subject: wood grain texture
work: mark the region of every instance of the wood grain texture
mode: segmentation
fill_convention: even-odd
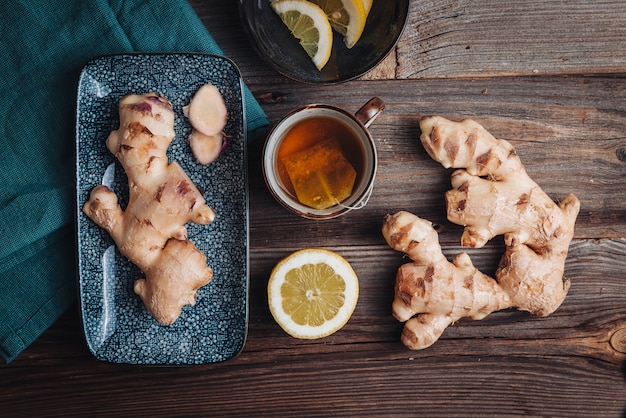
[[[265,130],[251,135],[249,149],[250,210],[250,275],[249,334],[243,353],[226,363],[188,367],[139,367],[100,363],[90,355],[82,338],[78,307],[71,310],[12,363],[0,366],[0,416],[352,416],[505,416],[622,417],[626,412],[626,354],[613,349],[609,339],[626,325],[626,77],[616,76],[626,68],[624,4],[620,0],[589,3],[533,0],[510,5],[496,0],[411,2],[411,19],[395,52],[374,71],[359,80],[335,86],[302,85],[281,77],[255,55],[239,23],[236,2],[224,0],[194,0],[190,2],[225,53],[238,64],[243,77],[273,123],[292,108],[311,102],[329,102],[354,112],[372,96],[380,96],[388,106],[371,127],[380,158],[374,193],[367,207],[338,219],[316,223],[290,214],[272,199],[263,181],[260,161]],[[493,275],[503,249],[501,239],[495,239],[482,249],[465,250],[459,246],[461,228],[446,221],[443,194],[448,189],[450,172],[429,159],[419,142],[419,117],[436,113],[452,119],[474,118],[496,136],[511,141],[534,180],[555,200],[574,192],[583,202],[564,272],[573,282],[564,304],[548,318],[534,318],[513,309],[495,313],[481,321],[461,320],[446,330],[440,341],[424,351],[410,351],[399,342],[402,325],[391,316],[395,272],[406,259],[385,244],[380,231],[384,215],[405,208],[440,225],[443,249],[448,258],[466,250],[481,271]],[[361,294],[354,314],[344,329],[320,341],[293,340],[273,321],[266,302],[267,279],[277,261],[291,252],[307,246],[323,246],[343,254],[360,277]]]
[[[380,96],[386,103],[386,108],[370,128],[376,143],[380,161],[374,192],[366,211],[319,225],[282,213],[265,190],[260,163],[252,165],[251,187],[259,191],[264,205],[276,206],[277,214],[266,210],[258,214],[259,236],[266,237],[277,220],[286,227],[306,230],[310,239],[317,235],[322,241],[333,230],[341,230],[336,239],[343,243],[353,243],[378,225],[385,214],[394,209],[407,209],[438,223],[446,223],[443,195],[449,187],[450,170],[445,170],[430,159],[419,142],[419,119],[425,115],[438,114],[453,119],[472,118],[483,124],[495,137],[506,139],[512,143],[532,178],[556,201],[572,192],[581,199],[581,211],[576,229],[576,238],[617,238],[626,236],[625,186],[626,163],[618,157],[626,145],[626,80],[618,78],[551,77],[543,78],[517,78],[504,78],[414,81],[410,80],[376,81],[355,81],[341,88],[312,86],[282,86],[280,103],[263,103],[272,123],[299,104],[318,101],[340,104],[350,111],[355,111],[372,96]],[[263,136],[253,142],[251,152],[261,156]],[[293,235],[295,245],[302,237]],[[268,94],[264,86],[260,86],[262,94]],[[254,243],[256,232],[253,225],[252,238]]]
[[[497,0],[459,1],[438,0],[429,2],[415,1],[411,3],[411,20],[398,47],[398,78],[530,75],[580,74],[624,74],[626,67],[626,3],[617,1],[530,1],[504,2]]]
[[[482,321],[462,320],[447,330],[439,342],[425,351],[409,351],[398,342],[401,325],[389,315],[390,295],[395,269],[405,260],[386,247],[371,247],[366,251],[353,247],[336,247],[355,267],[361,278],[362,296],[351,320],[341,332],[320,341],[297,341],[283,333],[270,317],[264,297],[268,271],[282,252],[273,249],[253,251],[251,283],[251,324],[246,348],[236,359],[217,365],[185,367],[138,367],[103,364],[90,357],[80,336],[78,313],[73,309],[16,361],[0,369],[4,382],[13,382],[0,393],[0,401],[9,416],[37,415],[45,404],[47,416],[99,414],[109,416],[207,415],[234,416],[342,416],[359,415],[432,416],[519,415],[542,416],[619,416],[624,409],[624,355],[613,351],[608,342],[613,332],[626,326],[626,281],[622,280],[626,263],[626,239],[576,241],[572,246],[566,274],[574,281],[569,297],[555,314],[541,320],[513,310],[495,313]],[[483,267],[498,249],[471,253],[477,265]],[[461,249],[447,247],[450,255]]]

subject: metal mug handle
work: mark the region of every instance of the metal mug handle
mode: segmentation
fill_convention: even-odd
[[[377,97],[373,97],[355,113],[355,116],[366,128],[369,127],[379,114],[383,111],[385,107],[385,103],[381,99]]]

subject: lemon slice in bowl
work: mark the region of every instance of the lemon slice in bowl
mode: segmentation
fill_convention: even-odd
[[[293,253],[278,262],[271,273],[268,285],[268,300],[270,310],[274,318],[284,331],[294,337],[304,339],[314,339],[327,336],[341,329],[352,315],[357,303],[359,292],[358,278],[349,263],[337,253],[325,249],[315,248],[307,248]]]
[[[320,6],[325,12],[332,27],[340,34],[344,37],[344,41],[347,47],[351,48],[357,43],[361,36],[364,29],[367,17],[363,0],[310,0],[314,3]]]
[[[369,14],[369,10],[370,11],[372,6],[373,0],[362,0],[363,3],[366,16]]]
[[[306,0],[275,0],[270,3],[270,6],[295,37],[299,40],[300,44],[312,60],[318,70],[321,70],[329,60],[332,48],[333,39],[332,28],[323,10],[316,5]]]

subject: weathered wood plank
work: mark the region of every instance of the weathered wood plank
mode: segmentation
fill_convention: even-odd
[[[462,1],[438,0],[426,2],[412,2],[409,23],[398,45],[398,65],[397,78],[450,77],[481,76],[579,74],[623,74],[626,70],[626,3],[619,1],[532,1],[504,2],[496,0]]]
[[[74,311],[67,315],[30,348],[25,355],[2,369],[3,380],[12,382],[10,388],[0,391],[0,403],[10,416],[36,414],[38,403],[45,403],[47,415],[100,413],[108,415],[155,415],[167,411],[181,416],[214,413],[231,416],[290,415],[296,410],[299,416],[413,414],[428,416],[482,415],[620,416],[625,409],[623,369],[626,355],[613,350],[608,342],[613,332],[626,327],[626,280],[626,239],[576,241],[572,245],[566,271],[574,283],[562,308],[548,318],[531,318],[523,313],[508,311],[493,314],[481,321],[462,320],[447,330],[441,340],[427,350],[409,351],[399,341],[400,325],[389,315],[394,271],[404,261],[399,254],[382,246],[365,251],[351,247],[336,247],[356,268],[360,276],[362,295],[353,317],[341,331],[321,341],[296,340],[284,334],[272,320],[265,301],[265,287],[270,268],[289,248],[252,251],[250,333],[245,349],[236,359],[217,365],[186,367],[128,367],[99,363],[90,357],[78,333],[78,314]],[[480,268],[497,252],[496,248],[470,253]],[[119,389],[132,380],[133,391]],[[461,249],[451,247],[447,249],[450,257]]]
[[[456,326],[451,327],[444,338],[496,338],[504,340],[540,341],[545,339],[544,346],[532,349],[561,352],[567,347],[572,354],[599,356],[605,361],[618,362],[623,356],[611,349],[607,338],[614,332],[626,326],[625,316],[626,310],[626,239],[610,240],[577,240],[572,243],[566,265],[565,275],[572,280],[572,287],[565,302],[556,313],[547,318],[532,318],[524,313],[513,311],[504,311],[484,321],[463,320]],[[358,307],[348,326],[332,339],[333,342],[397,341],[399,325],[390,315],[396,269],[408,260],[385,245],[363,248],[330,246],[341,253],[353,266],[360,278],[362,290]],[[259,249],[254,251],[254,270],[251,277],[252,317],[267,317],[266,327],[257,334],[252,328],[247,348],[261,350],[261,346],[255,347],[254,340],[255,336],[274,334],[280,331],[267,312],[265,288],[271,269],[278,260],[294,249],[293,248]],[[444,246],[444,251],[450,259],[462,251],[467,251],[477,268],[492,276],[503,250],[502,245],[494,244],[481,249],[464,249],[459,246]],[[293,340],[285,334],[275,349]],[[582,339],[576,347],[570,346],[575,339]],[[519,347],[515,344],[511,344],[512,355]],[[478,345],[474,348],[478,353],[485,348]],[[300,347],[306,343],[295,343]],[[522,351],[530,348],[523,346]]]
[[[581,199],[581,210],[576,228],[576,238],[626,237],[626,231],[626,162],[622,155],[626,149],[626,78],[596,78],[554,77],[549,78],[501,78],[497,79],[357,81],[337,88],[332,86],[283,85],[280,92],[272,91],[272,86],[251,85],[256,94],[280,95],[280,102],[261,102],[273,123],[293,108],[309,102],[342,103],[349,111],[355,111],[370,97],[376,95],[386,101],[387,107],[370,128],[376,142],[379,155],[379,169],[373,193],[367,208],[350,213],[346,218],[318,223],[302,220],[287,212],[274,202],[265,189],[260,164],[263,136],[255,139],[250,148],[251,170],[251,187],[259,191],[251,202],[253,245],[261,247],[301,242],[303,236],[325,242],[330,236],[339,244],[372,244],[370,230],[379,229],[384,214],[401,209],[411,210],[436,223],[446,223],[443,195],[449,187],[450,170],[446,170],[430,159],[419,142],[419,120],[422,115],[437,114],[456,120],[469,117],[481,122],[496,137],[509,140],[515,147],[531,177],[556,201],[572,192]],[[271,242],[267,238],[278,223],[286,233],[281,241]],[[444,234],[444,240],[457,239]]]

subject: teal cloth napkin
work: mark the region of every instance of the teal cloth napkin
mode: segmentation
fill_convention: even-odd
[[[98,55],[129,52],[191,52],[223,54],[194,11],[185,0],[93,0],[79,1],[30,0],[3,2],[0,10],[0,238],[0,353],[8,363],[37,338],[77,299],[74,216],[75,165],[74,158],[74,132],[77,82],[81,69],[88,60]],[[267,124],[267,117],[246,87],[246,115],[249,132]]]

